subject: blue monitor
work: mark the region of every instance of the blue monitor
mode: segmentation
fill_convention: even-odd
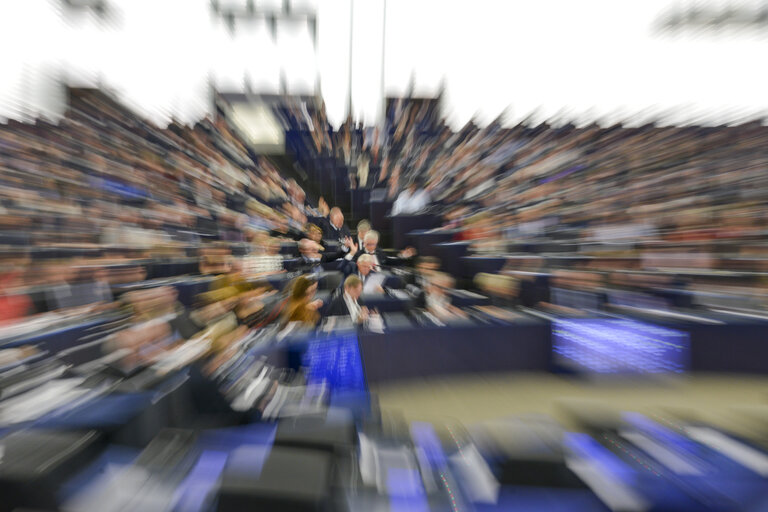
[[[610,374],[643,374],[682,373],[688,369],[690,346],[688,333],[629,319],[566,319],[554,321],[552,325],[553,357],[556,364],[587,373]]]
[[[307,385],[312,386],[324,386],[332,394],[344,392],[367,392],[363,367],[358,345],[357,332],[349,331],[315,338],[309,341],[307,348],[302,358],[302,365],[306,368],[307,376]]]

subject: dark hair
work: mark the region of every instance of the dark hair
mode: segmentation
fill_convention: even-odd
[[[441,260],[437,257],[433,256],[419,256],[416,262],[417,265],[428,264],[440,265],[441,264]]]

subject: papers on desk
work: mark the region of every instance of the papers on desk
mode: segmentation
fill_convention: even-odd
[[[77,387],[86,379],[80,378],[52,380],[32,390],[4,401],[0,405],[0,425],[9,425],[34,420],[51,411],[72,402],[88,393],[90,389]]]
[[[393,289],[389,290],[390,295],[395,298],[401,300],[408,300],[412,297],[404,290]]]
[[[384,333],[384,323],[381,315],[371,314],[367,320],[365,325],[368,331],[380,334]]]
[[[364,284],[362,294],[374,294],[379,293],[378,288],[382,286],[384,281],[385,281],[386,277],[383,273],[371,273],[366,279]]]
[[[183,367],[191,363],[209,351],[211,346],[212,341],[209,337],[200,336],[202,337],[190,339],[175,349],[162,355],[160,359],[154,364],[154,368],[160,373],[166,373]]]
[[[22,322],[0,327],[0,339],[5,339],[39,332],[48,328],[64,320],[65,317],[56,313],[47,313]]]

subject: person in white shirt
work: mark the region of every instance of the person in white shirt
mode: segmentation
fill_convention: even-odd
[[[411,214],[417,213],[427,208],[431,204],[431,199],[427,191],[419,188],[418,183],[414,181],[410,183],[406,189],[399,194],[393,205],[392,211],[392,215]]]
[[[454,286],[454,280],[450,275],[440,272],[435,272],[428,277],[427,285],[425,289],[425,305],[428,312],[440,320],[448,320],[456,318],[467,318],[466,313],[451,304],[450,296],[446,292]]]
[[[242,271],[244,275],[249,276],[272,274],[283,271],[283,257],[279,254],[280,246],[280,242],[277,238],[270,237],[266,232],[260,231],[255,233],[251,244],[252,250],[251,254],[242,257]]]
[[[401,264],[416,255],[416,250],[412,247],[408,247],[399,253],[396,257],[386,256],[378,246],[380,236],[378,232],[374,230],[370,230],[366,234],[363,241],[363,247],[361,251],[355,251],[351,254],[345,256],[345,259],[356,261],[366,253],[372,257],[374,271],[379,271],[382,265],[394,265]]]

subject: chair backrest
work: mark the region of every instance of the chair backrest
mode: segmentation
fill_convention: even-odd
[[[325,271],[319,274],[318,288],[322,290],[333,290],[338,288],[341,286],[344,276],[342,272],[338,271]]]

